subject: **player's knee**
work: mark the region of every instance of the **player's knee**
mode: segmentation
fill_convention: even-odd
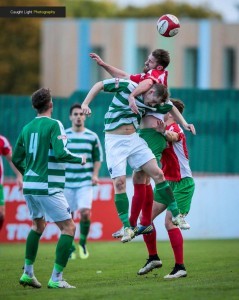
[[[158,168],[154,170],[156,171],[154,173],[153,171],[152,177],[155,182],[155,183],[159,183],[160,182],[165,181],[165,179],[163,171],[159,168]]]
[[[115,181],[115,188],[117,193],[121,193],[125,192],[126,188],[126,182],[124,178],[119,177],[119,179],[118,177]]]
[[[84,209],[80,211],[81,213],[81,220],[84,221],[88,221],[90,218],[90,209]]]
[[[66,225],[68,226],[65,226],[63,231],[61,232],[64,233],[68,235],[73,236],[75,235],[76,227],[75,223],[73,222],[74,221],[70,222]]]
[[[37,233],[42,234],[45,229],[46,226],[46,222],[42,219],[35,219],[33,222],[32,229],[37,232]]]
[[[167,231],[168,231],[177,227],[178,226],[175,226],[172,222],[172,217],[171,212],[170,214],[167,210],[165,221],[165,227]]]
[[[146,176],[145,172],[141,171],[137,172],[135,172],[133,176],[133,183],[136,184],[145,184],[146,182]]]
[[[61,234],[65,234],[68,235],[73,236],[75,235],[76,227],[75,223],[74,223],[73,219],[66,219],[68,220],[57,222],[54,223],[57,225],[61,232]]]
[[[46,223],[45,222],[41,224],[39,228],[39,233],[43,233],[43,231],[44,231],[46,227]]]

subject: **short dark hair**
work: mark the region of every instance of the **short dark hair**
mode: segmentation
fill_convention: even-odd
[[[169,97],[169,93],[168,89],[165,85],[157,83],[156,82],[153,86],[155,89],[155,94],[157,97],[161,97],[162,98],[161,102],[166,102]]]
[[[42,113],[46,111],[49,107],[49,103],[52,101],[51,92],[49,88],[40,88],[40,89],[34,92],[31,97],[32,102],[32,106],[36,109],[38,113]]]
[[[164,69],[169,65],[170,61],[170,56],[168,51],[161,49],[157,49],[152,52],[152,53],[153,56],[156,60],[159,66],[160,64]]]
[[[79,103],[74,103],[70,108],[69,112],[71,116],[73,110],[76,108],[82,109],[81,108],[81,104]]]
[[[179,111],[182,115],[185,107],[185,105],[182,100],[178,99],[171,98],[170,100],[173,104]]]

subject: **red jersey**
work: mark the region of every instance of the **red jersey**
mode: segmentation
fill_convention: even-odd
[[[166,87],[167,85],[167,83],[168,71],[164,70],[160,70],[155,69],[151,70],[146,73],[134,74],[130,75],[130,79],[138,84],[142,81],[146,79],[152,79],[154,82],[164,84]]]
[[[9,142],[4,136],[0,135],[0,184],[4,183],[3,182],[3,174],[4,170],[3,169],[3,165],[2,156],[7,156],[5,155],[11,154],[12,150],[11,146]]]
[[[161,161],[162,165],[162,169],[164,173],[166,180],[173,181],[179,181],[183,178],[188,177],[192,177],[192,173],[189,165],[188,152],[186,144],[186,138],[181,128],[178,124],[174,123],[173,124],[166,126],[166,130],[172,131],[178,133],[180,139],[176,142],[168,142],[167,147],[163,152]]]

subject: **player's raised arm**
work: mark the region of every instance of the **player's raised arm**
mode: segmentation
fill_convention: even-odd
[[[87,95],[85,99],[81,105],[82,109],[82,112],[87,115],[90,115],[91,113],[91,108],[90,110],[89,105],[98,93],[102,90],[103,90],[103,83],[104,82],[100,81],[93,86]]]
[[[181,124],[184,128],[185,130],[192,131],[190,132],[194,135],[196,135],[196,131],[194,125],[192,124],[188,124],[187,122],[179,111],[174,105],[172,109],[170,112],[176,121],[177,122]]]
[[[130,75],[124,71],[113,66],[105,63],[100,56],[95,53],[90,53],[89,55],[92,59],[96,61],[98,65],[102,67],[113,77],[123,78],[128,79],[130,78]]]
[[[154,82],[150,79],[146,79],[139,83],[139,84],[132,92],[128,97],[129,105],[132,111],[137,114],[139,113],[138,109],[136,104],[135,97],[144,93],[149,90],[152,86]]]

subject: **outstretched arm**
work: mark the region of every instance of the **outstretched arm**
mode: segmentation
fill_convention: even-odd
[[[100,56],[95,53],[90,53],[90,55],[89,55],[92,59],[96,61],[98,65],[102,67],[113,77],[123,78],[128,79],[130,78],[130,75],[122,70],[119,69],[111,65],[107,64],[102,60]]]
[[[91,89],[87,95],[85,99],[81,105],[82,110],[84,114],[89,115],[91,114],[91,108],[90,110],[89,105],[98,93],[102,90],[103,90],[103,82],[101,81],[99,82],[97,82]]]
[[[172,109],[170,112],[177,123],[179,123],[183,126],[185,130],[191,131],[195,136],[196,132],[196,131],[193,124],[188,124],[182,115],[174,105]]]

